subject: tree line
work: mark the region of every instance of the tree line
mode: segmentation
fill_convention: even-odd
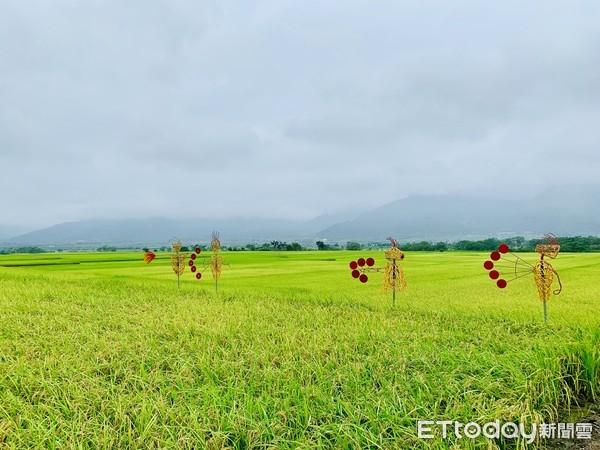
[[[495,251],[501,243],[506,243],[513,252],[533,252],[540,240],[536,239],[528,240],[521,236],[517,236],[503,239],[491,238],[480,240],[462,240],[454,242],[440,241],[435,242],[431,241],[408,242],[400,244],[400,248],[404,251]],[[592,236],[575,236],[573,237],[558,237],[563,252],[600,252],[600,237]],[[279,241],[272,241],[267,243],[257,244],[248,244],[241,246],[222,247],[224,250],[235,251],[291,251],[314,250],[311,246],[303,246],[296,242],[290,243]],[[348,241],[345,245],[338,243],[329,243],[319,240],[315,242],[316,250],[348,250],[379,249],[389,247],[389,242],[372,242],[364,244],[354,241]]]
[[[433,242],[425,241],[400,244],[401,250],[410,251],[495,251],[501,243],[506,243],[512,252],[533,252],[540,239],[532,239],[528,240],[521,236],[517,236],[503,239],[493,238],[489,238],[481,240],[462,240],[455,242]],[[562,252],[600,252],[600,237],[594,236],[575,236],[571,237],[558,237]],[[378,247],[384,247],[390,245],[386,243],[381,243]]]
[[[4,254],[5,255],[9,254],[22,253],[29,253],[31,254],[44,253],[47,251],[37,246],[25,246],[27,247],[22,247],[10,248],[0,249],[0,254]]]
[[[501,243],[507,243],[513,252],[533,252],[540,240],[534,239],[528,240],[521,236],[517,236],[504,239],[490,238],[479,240],[460,240],[456,242],[437,241],[439,242],[427,241],[400,243],[400,248],[405,251],[495,251]],[[315,246],[304,246],[297,242],[273,241],[262,243],[251,243],[244,245],[222,246],[222,250],[227,251],[295,251],[316,250],[368,250],[383,249],[389,247],[389,242],[369,242],[364,244],[354,241],[348,241],[345,245],[340,243],[327,243],[320,240],[315,242]],[[600,236],[574,236],[572,237],[558,237],[563,252],[600,252]],[[0,249],[0,254],[31,253],[41,253],[63,251],[63,249],[48,250],[35,246]],[[205,245],[198,244],[190,246],[183,246],[181,252],[187,252],[199,246],[204,252],[211,249]],[[109,246],[102,246],[95,250],[99,252],[114,252],[120,250],[128,250]],[[171,247],[163,246],[153,250],[165,252],[171,251]]]

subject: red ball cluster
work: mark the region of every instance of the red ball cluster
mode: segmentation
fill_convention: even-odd
[[[197,272],[197,271],[197,267],[195,265],[195,260],[197,259],[197,255],[201,254],[201,250],[199,247],[195,247],[195,252],[191,254],[189,263],[190,269],[194,274],[196,271],[196,279],[200,280],[202,276],[203,275],[199,272]]]
[[[493,251],[490,255],[490,260],[485,261],[483,265],[485,269],[489,271],[489,277],[494,280],[498,280],[496,282],[497,287],[502,289],[507,286],[507,281],[498,277],[500,277],[499,271],[495,270],[491,270],[494,269],[494,261],[500,261],[502,254],[505,254],[509,252],[509,246],[504,243],[499,246],[497,251]]]
[[[368,259],[360,258],[356,261],[351,261],[349,265],[350,269],[352,270],[351,274],[353,278],[358,278],[360,282],[365,283],[368,281],[368,276],[365,274],[361,274],[357,267],[362,267],[366,266],[371,267],[376,263],[373,258],[369,257]]]

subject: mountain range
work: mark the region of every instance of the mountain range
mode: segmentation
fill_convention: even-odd
[[[225,244],[248,242],[268,242],[272,240],[297,241],[301,243],[313,243],[317,240],[339,241],[383,241],[389,235],[401,241],[478,239],[492,236],[519,235],[531,238],[550,232],[559,235],[600,235],[600,185],[550,187],[533,199],[496,199],[462,195],[412,196],[389,203],[368,211],[320,216],[307,222],[286,220],[246,218],[230,219],[174,219],[160,218],[113,220],[90,220],[64,223],[12,237],[1,243],[3,247],[24,245],[57,246],[92,246],[99,245],[146,246],[163,245],[176,236],[187,242],[201,243],[209,241],[212,230],[219,230]]]

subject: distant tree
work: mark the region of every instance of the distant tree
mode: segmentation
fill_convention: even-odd
[[[439,241],[441,242],[437,242],[434,246],[434,250],[436,251],[443,252],[448,250],[448,246],[446,242],[445,242]]]
[[[116,252],[117,250],[117,248],[116,247],[104,245],[104,246],[97,248],[96,252]]]
[[[454,244],[454,248],[457,250],[480,251],[492,251],[497,249],[501,242],[495,238],[489,238],[487,239],[478,241],[462,240]]]
[[[319,250],[324,250],[328,248],[328,246],[322,241],[317,241],[316,243],[318,251]]]
[[[525,238],[521,236],[517,236],[517,237],[508,238],[503,241],[512,249],[518,249],[523,246],[525,242]]]
[[[353,241],[349,241],[346,246],[346,250],[360,250],[362,249],[362,245],[360,243]]]
[[[296,242],[292,242],[294,243],[289,244],[286,246],[286,250],[291,251],[300,251],[302,250],[302,246],[298,243]]]
[[[182,246],[181,248],[181,252],[189,252],[190,250],[188,246]]]
[[[286,242],[280,241],[272,241],[271,240],[270,245],[273,250],[286,250],[288,244]]]
[[[427,241],[420,241],[422,242],[415,243],[413,249],[416,251],[433,251],[434,247],[432,243]]]

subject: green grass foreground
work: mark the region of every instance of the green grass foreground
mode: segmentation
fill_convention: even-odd
[[[98,449],[219,448],[345,448],[526,448],[523,441],[417,439],[417,420],[544,422],[565,421],[571,407],[600,399],[600,254],[561,254],[553,264],[563,280],[564,292],[548,304],[549,321],[546,326],[532,276],[513,282],[504,290],[497,289],[482,266],[486,253],[408,253],[404,265],[409,291],[397,294],[396,305],[391,305],[391,295],[379,292],[382,274],[373,274],[365,285],[350,277],[349,260],[372,255],[380,266],[384,252],[224,252],[225,266],[217,295],[209,272],[199,282],[186,270],[180,292],[165,253],[147,266],[139,253],[23,255],[0,255],[0,448]],[[525,259],[534,262],[538,255],[524,254]]]

